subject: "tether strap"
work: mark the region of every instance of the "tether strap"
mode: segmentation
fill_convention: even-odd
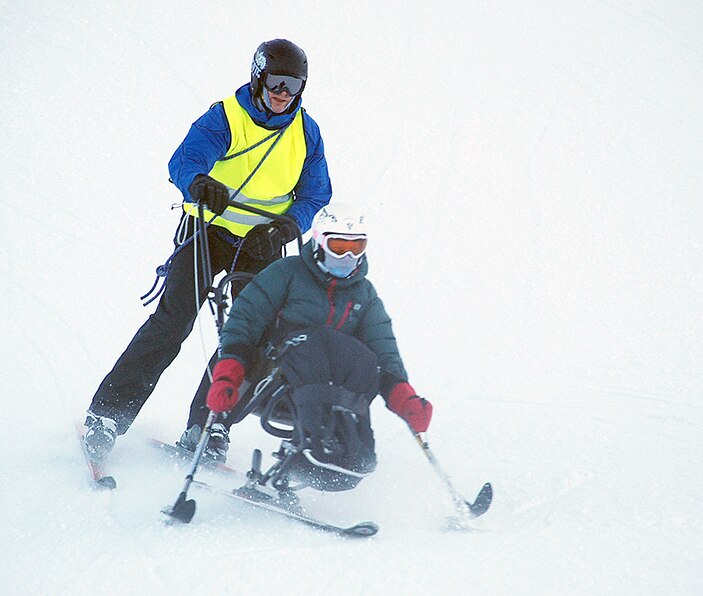
[[[277,130],[271,134],[260,141],[249,147],[230,156],[223,157],[220,161],[225,161],[233,159],[242,155],[258,147],[275,136],[277,135],[280,136],[291,123],[290,122],[282,128]],[[275,145],[277,141],[273,141],[272,148],[274,144]]]
[[[193,234],[179,246],[177,247],[164,264],[160,265],[156,268],[156,279],[151,289],[144,295],[140,297],[145,307],[156,299],[163,293],[170,266],[175,255],[197,236],[199,231],[195,230]],[[245,149],[228,157],[224,157],[221,161],[225,161],[242,155],[261,145],[265,142],[275,137],[274,141],[253,170],[235,192],[230,196],[230,200],[234,200],[253,177],[280,140],[283,134],[294,120],[290,120],[285,126],[269,135],[264,139]],[[233,271],[240,252],[243,238],[237,239],[232,238],[232,242],[233,246],[237,246],[237,251],[231,269]],[[210,221],[205,222],[204,232],[218,215],[215,214]],[[159,278],[163,278],[160,288],[154,293],[159,283]],[[181,221],[187,215],[184,211]]]

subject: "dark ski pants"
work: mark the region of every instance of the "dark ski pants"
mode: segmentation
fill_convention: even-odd
[[[192,240],[173,257],[163,292],[156,310],[138,331],[112,369],[101,383],[90,405],[90,412],[116,420],[119,434],[125,433],[152,392],[162,373],[178,355],[183,342],[191,332],[198,312],[207,297],[202,276],[202,265],[198,263],[199,280],[197,301],[195,295],[194,244]],[[208,235],[212,276],[230,269],[237,249],[213,226],[209,226]],[[245,252],[241,250],[234,270],[256,274],[270,263],[251,259]],[[209,386],[209,377],[206,370],[196,394],[203,402]],[[231,288],[234,296],[241,290],[241,286]],[[217,360],[216,351],[210,361],[210,367]]]

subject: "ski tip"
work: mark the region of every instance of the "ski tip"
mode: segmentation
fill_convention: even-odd
[[[115,478],[112,476],[103,476],[96,480],[96,484],[99,488],[107,490],[113,490],[117,488],[117,484]]]
[[[373,522],[362,522],[344,530],[344,535],[350,536],[363,537],[369,537],[375,535],[379,530],[379,526]]]

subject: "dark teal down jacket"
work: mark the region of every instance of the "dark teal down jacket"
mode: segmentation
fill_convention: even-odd
[[[292,256],[276,261],[261,272],[250,282],[235,300],[222,331],[222,358],[233,357],[241,361],[248,370],[260,347],[270,341],[275,343],[303,329],[317,326],[334,328],[358,339],[376,354],[381,372],[381,393],[384,397],[396,382],[408,380],[392,329],[391,321],[372,283],[365,277],[368,270],[366,259],[349,279],[338,279],[325,274],[314,261],[311,242],[304,245],[300,256]]]

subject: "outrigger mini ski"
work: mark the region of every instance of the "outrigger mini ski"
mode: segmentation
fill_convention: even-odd
[[[471,529],[470,521],[482,515],[487,512],[491,504],[493,496],[493,491],[492,486],[489,482],[484,484],[473,503],[470,502],[460,495],[432,452],[427,441],[421,435],[410,428],[410,430],[423,452],[434,469],[445,484],[452,498],[456,510],[458,514],[458,518],[449,518],[449,527],[455,529]]]

